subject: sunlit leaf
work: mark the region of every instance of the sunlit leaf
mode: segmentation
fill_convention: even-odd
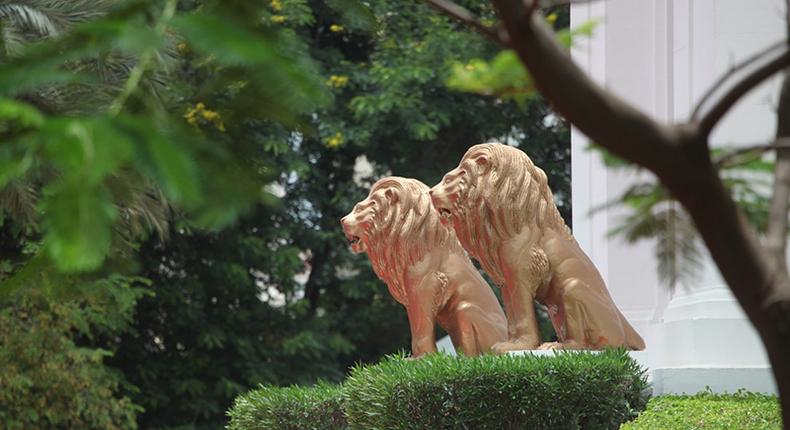
[[[134,144],[127,135],[121,132],[113,121],[106,118],[70,119],[50,119],[44,130],[46,143],[44,148],[53,161],[61,170],[64,176],[76,178],[89,186],[99,183],[108,174],[117,169],[130,159],[135,151]]]
[[[45,249],[58,268],[64,271],[79,271],[96,269],[102,264],[110,247],[112,236],[112,226],[117,216],[117,212],[106,189],[102,186],[84,187],[80,182],[63,182],[54,184],[46,188],[41,207],[45,215],[45,235],[44,239]]]
[[[327,0],[327,4],[343,16],[343,21],[350,26],[364,31],[371,32],[375,30],[378,24],[377,18],[367,5],[362,0]]]
[[[173,21],[174,26],[194,48],[215,58],[220,62],[231,65],[265,63],[278,58],[275,48],[274,38],[270,35],[253,32],[219,16],[196,13],[176,17]]]

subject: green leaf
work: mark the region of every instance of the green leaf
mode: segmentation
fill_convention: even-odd
[[[83,271],[96,269],[102,264],[111,244],[113,224],[117,216],[117,212],[106,189],[102,186],[85,187],[81,182],[61,182],[44,189],[45,196],[41,205],[44,216],[45,233],[44,244],[46,250],[59,269],[65,271]]]
[[[212,56],[222,63],[231,65],[240,64],[251,64],[269,62],[279,57],[274,48],[274,39],[271,35],[253,32],[241,26],[235,25],[232,20],[223,19],[219,16],[196,13],[176,17],[172,21],[173,25],[189,42],[197,50],[204,54]]]
[[[465,64],[457,63],[453,65],[452,73],[446,84],[451,88],[485,95],[494,95],[501,98],[508,98],[523,99],[534,94],[532,79],[514,51],[508,50],[499,53],[489,62],[477,59]]]
[[[135,149],[134,144],[122,130],[118,128],[116,122],[106,118],[99,118],[77,119],[56,119],[48,121],[43,131],[46,142],[45,150],[55,165],[59,167],[63,175],[81,181],[90,186],[100,183],[106,176],[117,169],[133,156]]]
[[[0,145],[0,190],[4,187],[11,181],[24,175],[33,164],[34,160],[33,152],[30,147],[26,148],[17,141],[15,142],[8,142]]]
[[[79,31],[102,41],[108,45],[107,48],[116,49],[129,54],[138,54],[160,48],[163,44],[164,40],[155,33],[154,29],[147,25],[139,19],[106,19],[84,23],[79,27]]]
[[[572,46],[574,38],[582,36],[587,37],[591,37],[599,24],[598,20],[589,20],[577,27],[572,29],[562,29],[557,32],[556,36],[560,43],[568,49]]]
[[[13,122],[24,128],[39,128],[44,122],[44,117],[35,107],[29,104],[15,100],[5,98],[0,100],[0,120],[5,121]]]
[[[327,4],[336,11],[341,14],[345,23],[354,28],[371,33],[375,31],[378,25],[378,21],[375,15],[369,7],[360,0],[327,0]]]

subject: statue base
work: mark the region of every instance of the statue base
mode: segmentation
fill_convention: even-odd
[[[526,355],[539,356],[553,356],[557,354],[561,354],[567,351],[577,352],[579,350],[520,350],[518,351],[511,351],[507,354],[511,356],[522,356]],[[642,368],[649,369],[647,351],[628,351],[628,355],[638,363]],[[584,350],[584,352],[594,353],[599,353],[602,351],[592,350]]]
[[[776,394],[777,390],[773,378],[771,368],[764,366],[706,366],[702,365],[653,368],[649,365],[648,350],[643,351],[629,351],[628,354],[643,368],[647,370],[648,381],[651,385],[653,396],[669,394],[693,394],[709,390],[715,393],[733,393],[742,389],[753,392],[772,394]],[[524,350],[508,352],[512,356],[522,356],[526,355],[541,356],[552,356],[566,352],[563,350]],[[586,351],[592,353],[600,353],[600,351]]]

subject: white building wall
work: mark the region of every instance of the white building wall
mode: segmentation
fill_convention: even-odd
[[[659,283],[652,243],[625,244],[622,239],[608,237],[609,230],[619,224],[624,209],[614,208],[591,213],[593,209],[619,197],[637,175],[607,169],[596,154],[587,150],[590,141],[576,129],[572,134],[572,189],[574,234],[599,268],[615,300],[647,342],[647,362],[650,367],[656,393],[701,391],[707,386],[717,391],[733,391],[739,388],[768,392],[775,390],[765,354],[757,336],[711,262],[707,261],[703,272],[693,285],[679,286],[673,294]],[[598,82],[661,121],[685,121],[702,94],[734,64],[785,36],[784,2],[779,0],[607,0],[571,6],[572,27],[594,18],[599,24],[593,38],[575,41],[573,59]],[[753,144],[770,141],[775,131],[775,110],[780,82],[776,78],[758,88],[741,101],[715,130],[712,139],[714,145]]]

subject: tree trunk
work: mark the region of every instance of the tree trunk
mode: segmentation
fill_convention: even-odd
[[[787,272],[786,257],[786,249],[788,225],[788,209],[790,205],[790,148],[778,148],[776,152],[776,158],[773,193],[770,206],[768,224],[765,245],[778,267]],[[790,69],[784,73],[785,75],[780,97],[777,115],[778,119],[777,134],[777,142],[790,137]]]
[[[776,270],[787,274],[786,253],[786,248],[788,229],[788,211],[790,207],[790,148],[777,148],[773,192],[769,214],[768,227],[766,237],[766,246]],[[778,339],[777,351],[769,353],[779,389],[785,427],[790,429],[790,333],[790,304],[784,301],[784,307],[780,306],[771,310],[780,320],[779,324],[783,327],[784,336]],[[777,140],[790,139],[790,69],[786,69],[777,112]],[[790,9],[788,15],[790,20]]]

